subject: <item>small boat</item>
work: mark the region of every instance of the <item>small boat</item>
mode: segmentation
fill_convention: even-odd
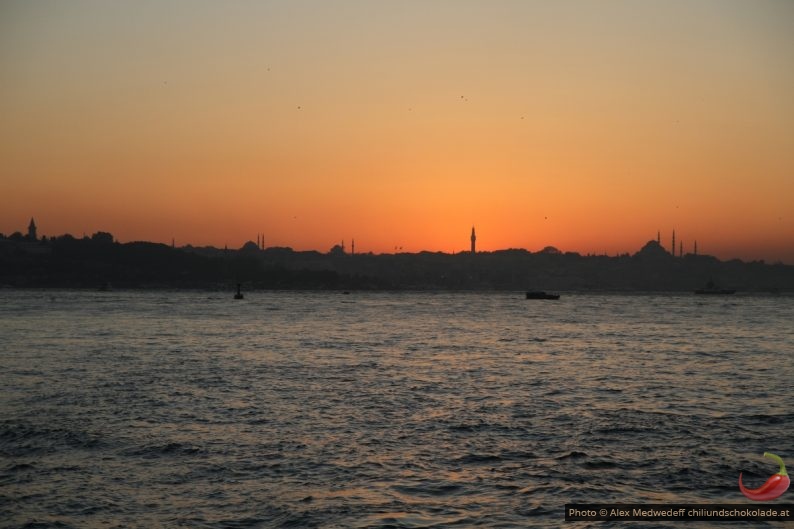
[[[234,296],[235,301],[236,300],[240,300],[245,298],[241,292],[241,285],[239,282],[237,285],[237,292]]]
[[[726,289],[720,288],[714,284],[714,282],[710,280],[707,284],[705,288],[695,290],[694,293],[701,295],[731,295],[735,293],[735,289]]]
[[[526,291],[526,299],[533,299],[554,300],[558,300],[561,296],[558,294],[549,294],[543,291]]]

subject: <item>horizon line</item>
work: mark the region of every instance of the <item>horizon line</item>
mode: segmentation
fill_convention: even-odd
[[[716,259],[721,262],[739,261],[746,263],[760,262],[766,264],[794,266],[781,260],[769,263],[766,259],[757,259],[747,260],[737,257],[723,259],[711,254],[688,252],[677,255],[671,252],[655,239],[649,239],[640,249],[633,252],[627,251],[610,254],[606,252],[602,253],[583,253],[573,250],[564,251],[552,245],[546,245],[541,250],[533,251],[524,247],[510,247],[491,250],[478,250],[473,253],[469,250],[462,249],[458,251],[446,252],[442,250],[431,250],[425,249],[413,251],[402,251],[402,247],[393,252],[352,252],[345,250],[342,245],[336,244],[326,251],[315,249],[295,249],[290,246],[272,246],[264,247],[264,239],[260,239],[259,246],[254,240],[247,240],[238,248],[229,248],[228,244],[223,247],[218,247],[211,244],[205,245],[194,245],[190,243],[177,246],[173,237],[171,243],[139,239],[128,240],[123,242],[109,232],[100,230],[95,232],[90,236],[84,233],[79,237],[67,232],[60,235],[43,235],[32,241],[20,231],[16,231],[10,235],[0,234],[0,240],[11,240],[15,242],[36,242],[40,243],[68,237],[76,241],[93,240],[95,236],[103,234],[111,235],[113,244],[126,244],[143,243],[161,245],[176,249],[192,248],[197,249],[209,249],[219,251],[241,251],[246,250],[263,252],[269,250],[288,250],[295,253],[312,252],[322,255],[330,255],[338,250],[339,254],[349,256],[363,255],[372,256],[416,255],[422,253],[439,254],[452,256],[465,255],[488,254],[511,251],[520,251],[530,254],[567,255],[585,257],[602,257],[615,258],[638,255],[642,250],[650,244],[654,244],[669,257],[675,259],[687,257],[700,257]]]
[[[561,250],[553,244],[544,245],[541,249],[534,251],[522,246],[512,246],[488,250],[478,250],[474,253],[491,253],[512,250],[521,250],[530,253],[541,253],[547,250],[555,250],[561,254],[576,254],[582,256],[600,256],[617,257],[636,254],[649,243],[654,242],[671,257],[682,257],[688,255],[710,255],[722,261],[738,260],[744,262],[756,262],[780,264],[794,264],[783,258],[779,258],[772,260],[762,256],[757,256],[753,258],[741,257],[720,257],[716,255],[702,252],[702,247],[696,238],[689,245],[691,251],[683,251],[683,241],[675,236],[677,229],[671,229],[670,248],[661,241],[661,230],[657,230],[656,237],[649,238],[640,248],[633,251],[625,249],[625,244],[622,250],[616,250],[611,253],[606,250],[602,253],[595,251],[584,253],[577,250]],[[454,255],[472,252],[464,246],[457,250],[446,251],[444,250],[418,249],[414,251],[402,251],[403,246],[394,245],[394,251],[359,251],[354,254],[385,255],[436,253]],[[127,242],[144,242],[160,244],[175,247],[211,248],[220,249],[216,242],[203,245],[195,245],[189,242],[180,246],[175,245],[176,238],[172,236],[170,241],[163,241],[139,239],[128,239]],[[322,254],[330,253],[336,247],[341,245],[343,253],[349,253],[345,247],[345,239],[335,243],[326,251],[321,250],[316,247],[296,250],[292,245],[271,246],[267,248],[288,248],[293,251],[300,252],[316,252]],[[90,237],[84,230],[81,236],[75,236],[68,232],[58,235],[40,236],[36,238],[56,238],[68,236],[78,240],[92,237],[97,234],[106,233],[112,236],[115,243],[121,241],[109,231],[97,230]],[[22,231],[16,230],[9,235],[0,232],[0,236],[9,239],[20,236],[25,238],[29,237],[31,226],[35,234],[38,230],[34,216],[31,216],[27,235]],[[249,243],[262,250],[266,249],[264,245],[265,241],[264,233],[257,232],[256,242],[252,239],[244,240],[237,249],[241,249]],[[223,247],[229,249],[229,243],[224,243]],[[472,224],[473,231],[477,224]],[[352,236],[350,242],[356,239]],[[677,238],[679,245],[675,245]]]

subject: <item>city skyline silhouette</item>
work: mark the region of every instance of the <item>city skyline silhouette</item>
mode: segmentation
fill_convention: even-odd
[[[360,253],[377,254],[412,253],[433,252],[454,254],[467,252],[472,254],[478,252],[486,253],[508,250],[524,250],[531,253],[572,253],[589,256],[593,255],[614,256],[629,255],[637,252],[639,248],[629,249],[611,254],[607,252],[580,252],[575,249],[559,249],[551,243],[537,249],[511,247],[492,250],[476,250],[476,226],[472,226],[469,241],[469,249],[462,248],[446,252],[442,250],[422,249],[411,251],[395,245],[392,251],[376,252],[359,248]],[[661,230],[656,230],[656,238],[649,238],[644,244],[655,241],[660,248],[672,256],[698,255],[698,240],[689,241],[686,250],[679,234],[678,247],[676,247],[676,232],[674,228],[670,235],[669,244],[664,243],[662,239]],[[254,239],[246,239],[239,247],[232,245],[231,249],[254,249],[265,250],[271,248],[287,248],[298,251],[314,251],[324,253],[326,249],[320,248],[310,248],[296,249],[289,245],[265,245],[265,233],[259,231]],[[0,238],[6,238],[19,241],[24,240],[40,240],[37,236],[38,227],[33,216],[31,218],[25,235],[19,229],[10,234],[0,233]],[[347,254],[344,237],[340,242],[334,242],[327,251],[331,253]],[[213,245],[198,245],[188,241],[180,242],[179,246],[173,236],[170,240],[171,247],[204,247],[219,248]],[[110,237],[111,242],[121,242],[107,231],[93,232],[93,237],[99,235],[104,239]],[[80,237],[76,237],[72,233],[50,234],[50,238],[66,237],[83,238],[90,238],[84,231]],[[355,254],[355,238],[351,236],[349,250],[349,254]],[[165,241],[139,241],[165,244]],[[726,258],[714,255],[725,260],[742,258],[738,257]],[[224,244],[223,248],[229,249],[229,244]],[[48,236],[44,234],[41,239],[46,240]],[[745,259],[749,261],[755,261],[760,259]],[[772,262],[791,264],[773,260]],[[768,261],[763,258],[759,261]]]

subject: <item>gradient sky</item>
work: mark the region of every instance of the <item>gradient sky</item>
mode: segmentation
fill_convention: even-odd
[[[525,247],[533,252],[547,245],[583,253],[635,252],[659,230],[667,247],[672,229],[690,252],[695,238],[702,254],[794,263],[794,1],[419,1],[211,2],[195,1],[0,1],[0,233],[24,231],[32,215],[45,235],[110,231],[121,241],[144,240],[236,247],[264,232],[265,245],[324,250],[355,237],[357,251],[459,251],[467,248],[471,225],[477,228],[479,250]]]

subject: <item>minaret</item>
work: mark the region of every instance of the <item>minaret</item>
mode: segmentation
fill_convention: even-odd
[[[257,234],[257,248],[261,248],[260,236],[261,235]]]
[[[351,239],[351,255],[354,255],[355,253],[355,240],[353,239]]]
[[[470,240],[471,240],[471,253],[474,254],[476,253],[476,237],[474,225],[472,228]]]
[[[694,244],[694,255],[697,255],[698,251],[697,245],[697,241],[695,239]]]
[[[661,241],[660,232],[661,231],[657,230],[657,242],[660,246],[661,245]]]
[[[33,241],[37,240],[37,235],[36,231],[37,229],[33,218],[31,218],[30,223],[28,229],[28,239],[33,240]]]
[[[672,235],[672,242],[671,253],[674,257],[675,255],[675,230],[673,230]]]
[[[680,241],[679,244],[679,257],[683,257],[683,241]]]

